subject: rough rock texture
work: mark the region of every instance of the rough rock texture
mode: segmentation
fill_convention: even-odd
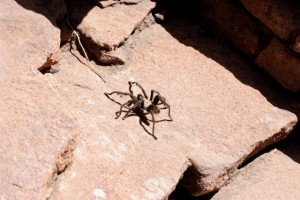
[[[250,66],[228,49],[217,43],[212,43],[204,37],[199,38],[195,24],[184,21],[177,21],[167,26],[154,25],[131,37],[122,48],[129,54],[126,66],[100,69],[109,79],[106,85],[102,84],[100,80],[68,53],[64,54],[61,64],[63,69],[53,76],[54,82],[62,98],[66,98],[78,118],[78,123],[85,125],[74,154],[73,163],[58,178],[51,199],[75,199],[103,197],[110,199],[164,199],[174,188],[185,170],[189,165],[188,173],[194,173],[194,178],[187,182],[186,177],[181,181],[196,195],[214,190],[222,186],[244,159],[252,153],[287,136],[296,121],[296,116],[287,111],[279,109],[271,104],[261,93],[262,92],[270,98],[272,93],[258,77],[250,71]],[[124,120],[114,118],[120,106],[108,99],[102,93],[116,90],[123,91],[128,91],[127,80],[135,80],[140,82],[149,93],[151,89],[159,90],[167,99],[171,106],[171,111],[174,122],[165,122],[157,123],[155,131],[159,140],[155,140],[142,129],[137,116],[130,117]],[[160,118],[166,117],[166,112],[162,112]],[[84,59],[75,52],[80,61]],[[184,36],[188,31],[189,37]]]
[[[96,0],[96,1],[101,8],[103,8],[114,5],[115,4],[123,4],[130,5],[139,3],[142,0]]]
[[[220,33],[227,39],[231,42],[240,50],[244,53],[249,56],[255,56],[259,51],[265,47],[268,42],[270,37],[270,33],[262,24],[258,23],[255,19],[250,17],[244,8],[237,3],[231,0],[220,1],[216,0],[204,0],[200,1],[197,1],[197,12]]]
[[[57,62],[57,59],[51,59],[55,53],[56,56],[60,51],[59,47],[60,41],[60,30],[52,25],[55,24],[54,20],[46,9],[42,7],[34,1],[26,1],[18,0],[17,2],[13,2],[6,0],[0,2],[0,21],[1,31],[0,35],[1,39],[1,55],[5,60],[1,59],[4,64],[2,66],[2,71],[8,66],[14,66],[15,73],[26,70],[30,67],[32,69],[36,69],[42,66],[47,66]],[[17,57],[21,55],[21,59]]]
[[[256,17],[264,24],[273,32],[282,39],[286,40],[291,38],[295,32],[299,34],[300,28],[300,22],[299,13],[300,11],[299,2],[295,0],[286,1],[278,0],[268,0],[264,1],[258,0],[252,1],[254,0],[240,0],[245,7]]]
[[[198,25],[184,20],[177,20],[165,27],[155,24],[132,36],[121,49],[125,52],[126,65],[107,68],[97,68],[106,77],[107,85],[83,64],[86,60],[76,51],[63,53],[62,60],[54,68],[60,70],[56,73],[41,73],[36,69],[43,66],[49,56],[58,49],[59,41],[59,33],[47,13],[30,3],[2,1],[0,5],[0,21],[2,29],[0,33],[0,76],[1,96],[0,113],[0,135],[1,139],[0,152],[0,194],[3,199],[155,199],[164,199],[172,192],[183,175],[182,183],[188,187],[195,196],[220,188],[245,158],[268,145],[286,137],[296,122],[296,116],[283,108],[281,103],[276,101],[279,97],[251,70],[251,66],[221,43],[208,36],[198,34]],[[115,90],[128,91],[128,80],[135,80],[140,82],[148,92],[152,89],[158,90],[167,100],[171,106],[171,113],[174,121],[157,123],[155,129],[158,140],[153,139],[140,125],[138,116],[132,116],[124,120],[114,118],[120,106],[105,97],[104,92],[110,92]],[[166,110],[156,117],[160,119],[167,117]],[[119,26],[119,28],[128,27],[127,33],[133,26]],[[119,97],[121,101],[126,101],[125,97]],[[144,128],[151,129],[151,125]]]
[[[294,141],[290,141],[285,145],[288,147],[272,150],[271,152],[264,154],[256,159],[245,167],[241,169],[233,180],[224,187],[212,198],[213,200],[230,199],[234,200],[271,199],[277,200],[278,199],[286,199],[295,200],[299,199],[300,193],[300,181],[298,175],[300,172],[300,154],[299,137],[294,139]]]
[[[146,17],[154,6],[155,6],[155,2],[148,0],[144,0],[139,3],[135,5],[127,6],[129,5],[120,4],[113,7],[102,9],[96,6],[84,4],[77,4],[72,12],[72,17],[73,23],[78,24],[77,29],[81,32],[83,41],[88,47],[91,52],[98,58],[99,62],[109,64],[111,63],[116,64],[121,64],[122,62],[116,57],[110,57],[108,51],[113,51],[125,41]],[[81,12],[82,13],[87,13],[86,16],[82,16]]]
[[[268,72],[272,76],[284,87],[295,92],[300,92],[300,59],[299,55],[291,50],[283,44],[276,38],[273,38],[271,42],[267,47],[267,48],[262,51],[255,60],[256,64],[257,64]]]
[[[49,185],[52,181],[57,173],[56,158],[64,148],[63,146],[76,134],[76,128],[75,117],[71,113],[71,109],[67,105],[61,106],[60,94],[56,92],[49,82],[37,69],[46,64],[49,57],[59,50],[60,36],[59,30],[54,26],[50,16],[46,10],[32,2],[2,0],[0,4],[0,24],[1,28],[0,37],[0,85],[1,89],[0,106],[0,136],[1,140],[0,151],[0,193],[2,199],[44,199],[47,193]],[[58,161],[57,166],[61,165]]]
[[[172,145],[159,143],[146,133],[138,123],[137,117],[130,117],[125,121],[114,119],[117,108],[113,103],[105,97],[104,93],[120,86],[119,82],[112,82],[108,85],[104,85],[102,81],[85,66],[78,63],[78,60],[69,53],[65,53],[61,62],[60,61],[61,69],[56,75],[47,74],[48,78],[52,79],[54,86],[61,95],[61,101],[69,101],[69,105],[73,108],[74,116],[77,116],[77,122],[82,125],[81,132],[74,154],[72,165],[63,173],[59,177],[55,186],[55,190],[50,199],[80,199],[84,198],[93,199],[99,191],[103,191],[107,199],[162,199],[168,196],[174,189],[181,176],[190,164],[187,158],[175,149]],[[162,123],[156,126],[161,126],[165,129],[172,127],[169,123],[164,124]],[[80,60],[85,60],[78,53],[74,52]],[[124,90],[127,90],[127,83],[123,81],[124,85]]]

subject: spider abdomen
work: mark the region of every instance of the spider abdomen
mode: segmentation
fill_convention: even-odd
[[[143,98],[142,107],[143,109],[148,110],[148,109],[152,104],[153,103],[149,100],[145,98],[144,100]]]

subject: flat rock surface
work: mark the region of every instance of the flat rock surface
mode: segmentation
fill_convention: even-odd
[[[186,168],[192,165],[196,169],[195,176],[203,177],[183,182],[196,195],[211,191],[222,186],[246,157],[260,149],[287,136],[296,121],[296,116],[290,112],[280,109],[267,100],[277,96],[251,71],[251,67],[241,58],[217,41],[212,42],[211,37],[199,36],[196,24],[185,21],[176,21],[164,27],[156,24],[131,37],[122,48],[128,54],[127,65],[99,69],[107,78],[108,83],[106,85],[69,53],[65,53],[61,62],[61,70],[53,76],[49,75],[55,84],[58,91],[74,110],[78,121],[83,126],[74,155],[73,162],[64,173],[60,174],[51,197],[57,199],[105,198],[110,199],[165,199],[175,187]],[[158,140],[153,139],[139,124],[139,119],[136,115],[125,119],[115,119],[115,112],[119,110],[119,105],[106,98],[103,92],[121,91],[128,92],[128,80],[138,81],[148,92],[152,89],[158,90],[171,106],[171,113],[174,121],[157,123],[155,129]],[[156,118],[165,118],[168,112],[164,110]],[[80,55],[74,52],[79,60],[84,60]],[[186,33],[190,33],[187,38]]]
[[[0,61],[1,65],[1,76],[5,74],[7,76],[9,72],[19,73],[22,71],[32,69],[36,69],[47,63],[47,58],[49,58],[55,53],[59,52],[60,36],[60,30],[53,25],[54,21],[46,9],[36,5],[36,1],[25,1],[21,0],[15,1],[4,0],[0,2],[0,23],[1,29],[0,36],[1,52],[1,57]],[[14,67],[13,71],[10,67]]]
[[[0,108],[0,136],[1,140],[0,151],[0,199],[44,199],[48,190],[48,184],[52,181],[55,170],[56,159],[66,142],[76,134],[74,117],[71,113],[71,109],[67,108],[67,103],[63,106],[59,99],[59,95],[44,77],[37,69],[47,63],[48,58],[56,52],[60,50],[60,36],[59,29],[54,26],[47,11],[33,2],[3,0],[0,4],[0,24],[1,28],[0,37],[0,79],[1,95],[0,99],[1,103]]]
[[[72,12],[72,19],[77,26],[77,29],[83,34],[85,43],[90,44],[89,47],[94,54],[98,57],[97,51],[104,50],[113,50],[125,41],[130,35],[144,19],[155,5],[155,2],[148,0],[143,0],[135,5],[130,5],[120,4],[110,7],[103,9],[97,6],[89,5],[85,2],[82,4],[76,4],[74,9]],[[92,43],[95,47],[91,47]],[[85,13],[84,15],[81,13]]]
[[[24,4],[13,2],[1,2],[0,22],[3,27],[0,40],[1,46],[1,87],[0,124],[1,131],[0,160],[0,195],[4,199],[164,199],[173,191],[186,169],[195,175],[193,179],[184,182],[195,195],[218,189],[232,174],[240,163],[249,155],[287,136],[296,121],[296,116],[285,109],[275,100],[279,98],[251,69],[245,61],[221,43],[204,34],[200,35],[197,25],[188,21],[176,21],[163,27],[156,24],[131,37],[122,48],[127,58],[126,66],[106,67],[98,67],[99,71],[106,76],[107,85],[83,64],[85,60],[76,51],[63,53],[61,61],[55,66],[60,72],[42,74],[37,69],[44,64],[59,42],[59,32],[43,12],[37,9],[31,10]],[[140,126],[138,116],[131,116],[124,120],[115,118],[115,112],[119,110],[119,105],[107,98],[103,92],[120,91],[128,91],[128,80],[135,80],[142,84],[148,92],[152,89],[158,90],[171,106],[171,115],[175,121],[157,123],[155,129],[157,141]],[[167,118],[167,111],[163,110],[155,119]],[[8,15],[3,11],[10,11],[16,9],[15,15]],[[151,122],[144,127],[151,131]],[[122,101],[126,101],[126,97],[118,97]]]
[[[245,199],[272,199],[276,200],[283,199],[288,199],[295,200],[299,198],[300,194],[300,181],[299,177],[300,169],[300,155],[299,136],[288,140],[285,144],[285,147],[273,150],[260,156],[239,171],[238,173],[228,185],[224,187],[212,198],[213,200],[224,199],[230,199],[234,200]]]

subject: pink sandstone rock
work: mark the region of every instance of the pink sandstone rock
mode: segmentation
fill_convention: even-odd
[[[266,92],[270,98],[271,89],[251,71],[251,66],[225,47],[210,39],[199,37],[194,24],[186,21],[177,21],[167,26],[154,25],[132,36],[123,47],[128,56],[124,67],[98,68],[101,73],[108,77],[106,85],[94,74],[76,60],[85,60],[78,53],[74,52],[77,58],[72,58],[70,53],[64,53],[59,72],[53,75],[49,74],[64,101],[68,101],[82,129],[74,155],[72,164],[60,175],[55,183],[50,199],[75,199],[103,197],[107,199],[166,199],[186,171],[181,182],[195,195],[203,194],[220,188],[232,175],[240,164],[251,154],[287,136],[296,122],[296,116],[271,104],[262,93]],[[171,106],[171,113],[174,121],[157,123],[156,130],[157,141],[148,135],[139,124],[139,118],[135,116],[124,119],[115,119],[115,112],[119,110],[119,106],[108,99],[103,93],[117,90],[128,92],[127,80],[135,80],[142,84],[146,90],[155,89],[161,92]],[[163,112],[158,117],[164,118],[167,114]],[[184,36],[189,32],[189,37]]]
[[[59,42],[59,32],[38,8],[22,5],[15,2],[2,1],[0,5],[0,21],[2,29],[0,33],[0,77],[1,96],[0,113],[0,135],[1,139],[0,152],[0,194],[3,199],[157,199],[165,199],[174,189],[180,180],[197,196],[220,188],[232,175],[243,160],[253,153],[287,136],[297,120],[294,114],[281,108],[274,100],[272,90],[254,73],[246,62],[223,45],[209,38],[199,37],[196,24],[185,21],[176,21],[164,27],[156,24],[132,36],[122,48],[127,58],[126,65],[107,68],[95,66],[106,77],[107,85],[85,66],[85,59],[76,51],[63,53],[61,61],[54,67],[61,70],[55,74],[49,73],[41,74],[37,69],[45,64],[47,58],[57,50]],[[141,83],[149,93],[152,88],[160,91],[170,105],[173,122],[161,122],[156,124],[156,135],[159,140],[154,140],[139,124],[138,116],[115,120],[115,112],[119,109],[118,105],[106,98],[103,92],[110,92],[115,90],[128,91],[128,80],[135,80]],[[165,117],[167,113],[163,111],[156,119]],[[186,180],[192,175],[193,179]]]
[[[241,0],[242,4],[250,11],[250,13],[256,17],[280,38],[286,40],[290,39],[293,34],[297,32],[299,33],[300,22],[299,13],[300,9],[298,1],[293,1],[269,0],[265,1],[255,0],[256,1],[250,0]]]
[[[1,140],[0,151],[0,195],[2,199],[44,199],[48,191],[48,186],[54,179],[60,165],[56,158],[63,150],[66,143],[73,138],[76,133],[76,128],[75,117],[71,114],[71,109],[67,109],[67,104],[62,106],[60,96],[50,84],[50,81],[46,79],[37,69],[46,64],[49,57],[59,51],[60,37],[59,29],[54,26],[51,18],[43,8],[31,2],[2,0],[0,4],[0,24],[1,28],[0,35],[0,85],[1,89],[0,106],[0,136]]]
[[[270,44],[259,54],[255,60],[256,64],[263,68],[265,70],[274,78],[284,87],[295,92],[300,92],[300,59],[298,54],[291,50],[283,44],[277,38],[273,38]]]
[[[1,31],[0,35],[1,39],[1,49],[2,57],[7,58],[1,62],[6,63],[4,69],[8,64],[5,62],[9,62],[14,68],[15,73],[25,70],[30,68],[34,70],[43,66],[48,66],[57,62],[59,57],[60,51],[59,47],[60,43],[60,30],[54,26],[55,22],[46,9],[38,5],[33,1],[20,1],[20,3],[3,0],[0,4],[0,21]]]
[[[82,4],[77,4],[72,12],[72,18],[75,24],[78,24],[77,28],[80,32],[82,36],[83,42],[87,45],[89,50],[98,58],[99,62],[109,64],[111,63],[118,64],[118,59],[114,57],[110,58],[109,53],[114,50],[119,46],[123,44],[126,40],[146,17],[154,6],[155,6],[155,2],[148,0],[144,0],[139,3],[135,5],[130,5],[130,6],[122,4],[102,9],[96,6],[86,5],[86,1],[83,6]],[[83,17],[81,15],[82,12],[87,12],[87,15]]]

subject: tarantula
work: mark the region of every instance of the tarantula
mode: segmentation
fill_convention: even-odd
[[[124,120],[128,116],[131,111],[133,111],[133,112],[138,109],[140,111],[146,111],[146,114],[150,113],[152,117],[152,121],[151,121],[153,124],[152,129],[152,133],[151,135],[156,139],[157,139],[154,134],[155,123],[160,121],[155,121],[154,113],[155,114],[161,113],[160,112],[160,110],[163,109],[167,108],[168,110],[168,115],[170,119],[159,120],[162,121],[173,121],[173,120],[170,114],[170,105],[166,103],[166,99],[165,98],[161,96],[159,92],[154,90],[151,90],[150,99],[148,99],[148,97],[143,87],[137,82],[133,82],[129,81],[129,92],[131,93],[115,91],[110,93],[105,93],[106,96],[110,99],[111,99],[109,96],[115,93],[115,94],[122,95],[128,95],[131,99],[126,102],[122,104],[119,103],[114,101],[120,105],[120,111],[115,113],[117,114],[116,119],[120,117],[124,107],[128,109],[126,113],[122,119]],[[135,97],[131,88],[133,84],[136,84],[141,90],[143,94],[139,94]],[[160,108],[157,106],[162,104],[166,107],[162,108]],[[154,97],[155,92],[156,96]]]

